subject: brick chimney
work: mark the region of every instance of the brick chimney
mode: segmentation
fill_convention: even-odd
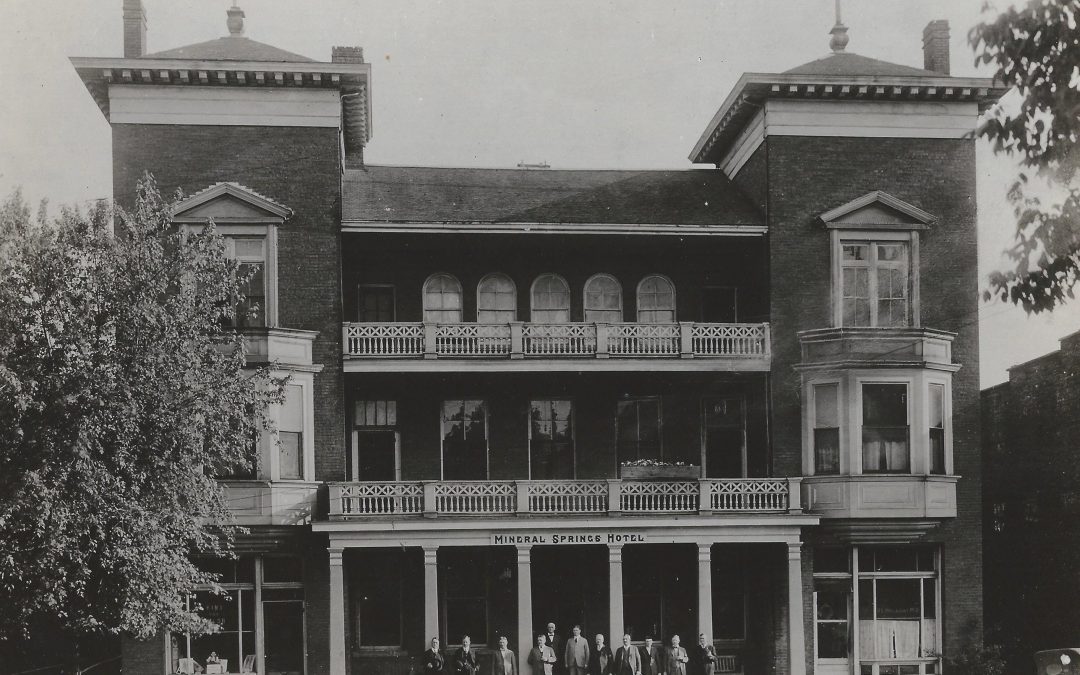
[[[342,63],[357,64],[364,63],[362,47],[334,46],[332,49],[332,57],[331,61],[334,63]]]
[[[142,0],[123,0],[123,45],[125,58],[134,58],[144,56],[147,50],[146,45],[147,24],[145,11]]]
[[[950,36],[949,25],[946,20],[933,20],[924,28],[923,37],[924,69],[948,76],[950,72]]]

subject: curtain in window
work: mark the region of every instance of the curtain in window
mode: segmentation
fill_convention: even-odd
[[[642,280],[639,285],[637,293],[638,311],[638,321],[644,323],[673,323],[675,319],[675,287],[665,276],[653,275]]]
[[[905,384],[864,384],[863,389],[863,420],[862,439],[864,472],[893,473],[907,472],[910,468],[907,409],[907,388]]]
[[[623,321],[622,304],[622,292],[621,285],[613,276],[606,274],[597,274],[589,279],[585,284],[584,305],[586,322],[593,322],[614,323]]]
[[[462,321],[462,291],[461,286],[457,279],[447,274],[439,274],[431,277],[424,283],[423,296],[424,321],[434,323],[457,323]]]
[[[516,288],[512,280],[504,274],[491,274],[483,278],[477,287],[477,323],[507,323],[516,320]]]
[[[570,296],[569,287],[563,278],[554,274],[545,274],[537,277],[532,286],[532,297],[531,320],[536,323],[565,323],[570,321]]]

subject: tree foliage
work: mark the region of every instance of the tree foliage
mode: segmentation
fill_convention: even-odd
[[[993,144],[994,150],[1017,158],[1023,168],[1008,195],[1018,223],[1013,245],[1005,252],[1013,264],[1012,269],[991,274],[987,299],[995,296],[1022,306],[1029,312],[1048,311],[1074,297],[1074,288],[1080,275],[1080,188],[1078,184],[1080,117],[1080,0],[1030,0],[1025,6],[1011,7],[989,20],[974,26],[968,38],[976,53],[976,64],[994,64],[996,79],[1017,92],[1021,103],[1015,110],[1008,105],[996,106],[979,133]]]
[[[37,619],[45,617],[75,632],[123,632],[144,637],[162,628],[203,630],[207,625],[184,605],[193,586],[212,580],[191,563],[191,553],[221,554],[230,544],[233,527],[223,492],[212,476],[254,463],[252,437],[270,425],[263,411],[280,400],[283,384],[264,370],[245,370],[242,335],[228,328],[244,282],[213,226],[182,235],[171,224],[169,206],[149,179],[140,183],[132,212],[98,206],[86,214],[66,208],[53,220],[40,211],[36,223],[17,192],[0,207],[0,640],[24,640]]]

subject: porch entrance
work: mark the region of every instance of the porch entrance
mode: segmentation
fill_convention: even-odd
[[[559,634],[565,639],[572,635],[571,630],[574,625],[580,625],[584,636],[592,643],[592,637],[597,633],[607,633],[609,624],[608,609],[607,546],[554,546],[550,547],[533,547],[531,554],[532,598],[534,635],[543,633],[548,622],[555,623]]]

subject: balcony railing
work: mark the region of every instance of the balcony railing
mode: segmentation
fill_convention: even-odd
[[[330,516],[334,519],[391,517],[396,516],[491,516],[521,514],[546,515],[711,513],[800,513],[800,478],[775,478],[715,479],[657,481],[647,480],[447,481],[403,481],[330,483]]]
[[[344,354],[348,357],[377,358],[553,358],[576,357],[613,358],[768,358],[770,354],[769,323],[703,323],[685,322],[666,324],[624,323],[568,323],[548,324],[516,322],[502,324],[397,322],[393,323],[347,323],[343,325]]]

